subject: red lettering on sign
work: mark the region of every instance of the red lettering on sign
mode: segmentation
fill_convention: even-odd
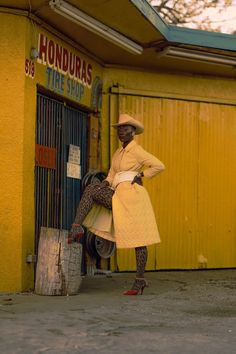
[[[77,55],[76,57],[76,75],[75,73],[76,78],[80,79],[80,75],[81,65],[81,61],[79,57]]]
[[[90,86],[92,82],[92,65],[90,64],[88,64],[87,71],[87,82],[88,86]]]
[[[54,42],[52,39],[48,39],[46,35],[40,33],[39,36],[38,49],[39,53],[37,61],[41,64],[48,65],[49,67],[57,70],[65,75],[69,75],[69,77],[74,79],[83,84],[91,88],[92,80],[92,65],[82,58],[66,48],[59,44]],[[30,62],[25,62],[25,68],[26,74],[29,70]],[[35,68],[33,66],[31,69],[31,76],[33,77],[35,72]]]
[[[61,70],[62,68],[62,46],[59,46],[57,43],[56,46],[56,61],[55,66],[59,69]]]
[[[39,59],[43,61],[45,64],[47,61],[47,37],[40,33],[39,38]]]
[[[51,40],[50,39],[48,46],[48,62],[51,67],[54,64],[55,50],[54,42]]]
[[[87,71],[86,67],[86,63],[83,59],[82,64],[82,77],[81,78],[84,83],[85,85],[86,83],[87,75],[86,77]]]
[[[36,143],[36,147],[35,162],[36,166],[52,169],[56,169],[56,149],[41,145],[37,144]]]
[[[73,77],[75,72],[75,55],[70,52],[69,55],[69,73],[71,77]]]
[[[65,48],[63,48],[63,52],[62,63],[62,68],[64,73],[67,73],[68,69],[68,61],[69,57],[68,50]]]

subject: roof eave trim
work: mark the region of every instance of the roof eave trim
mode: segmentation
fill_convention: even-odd
[[[145,0],[129,0],[155,28],[164,36],[167,41],[171,43],[191,45],[224,50],[236,51],[236,35],[226,34],[195,29],[191,29],[169,24],[165,22],[151,5]]]
[[[173,25],[169,25],[168,30],[168,37],[167,39],[169,42],[176,43],[206,47],[210,48],[227,50],[236,51],[236,35],[225,34],[217,32],[212,32],[195,29],[191,29],[187,28],[179,27]]]
[[[145,0],[129,0],[142,14],[163,36],[167,39],[168,39],[168,34],[169,26],[161,17],[151,5]]]

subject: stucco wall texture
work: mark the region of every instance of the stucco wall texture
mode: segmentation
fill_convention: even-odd
[[[24,127],[24,83],[25,79],[24,74],[24,58],[25,54],[24,50],[26,23],[24,18],[12,15],[4,14],[0,14],[0,41],[1,45],[0,56],[1,75],[0,96],[1,116],[0,143],[0,185],[1,189],[0,198],[0,291],[17,291],[22,290],[22,230],[23,224],[22,220],[23,184],[23,149]]]

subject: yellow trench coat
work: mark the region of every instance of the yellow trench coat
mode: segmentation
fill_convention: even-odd
[[[94,205],[92,209],[84,221],[83,225],[87,227],[90,231],[103,238],[116,242],[116,248],[131,248],[150,245],[160,242],[160,239],[154,213],[149,196],[145,188],[135,183],[132,185],[130,181],[125,181],[118,185],[114,193],[112,200],[112,211],[98,205]],[[144,177],[151,178],[163,171],[165,167],[161,161],[146,151],[133,140],[124,148],[119,148],[115,153],[112,159],[111,167],[106,180],[111,184],[117,172],[126,171],[136,171],[141,172],[143,169]]]

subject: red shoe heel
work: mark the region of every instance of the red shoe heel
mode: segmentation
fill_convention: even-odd
[[[84,231],[83,227],[79,224],[74,224],[76,223],[72,224],[71,229],[68,235],[68,244],[70,244],[74,242],[78,242],[78,244],[84,235]]]
[[[132,289],[129,290],[123,293],[123,295],[129,295],[131,296],[138,295],[140,291],[140,295],[142,295],[145,288],[146,287],[148,287],[148,282],[143,278],[135,278],[134,285],[133,283]]]
[[[138,295],[138,290],[129,290],[125,292],[124,291],[123,295]]]

